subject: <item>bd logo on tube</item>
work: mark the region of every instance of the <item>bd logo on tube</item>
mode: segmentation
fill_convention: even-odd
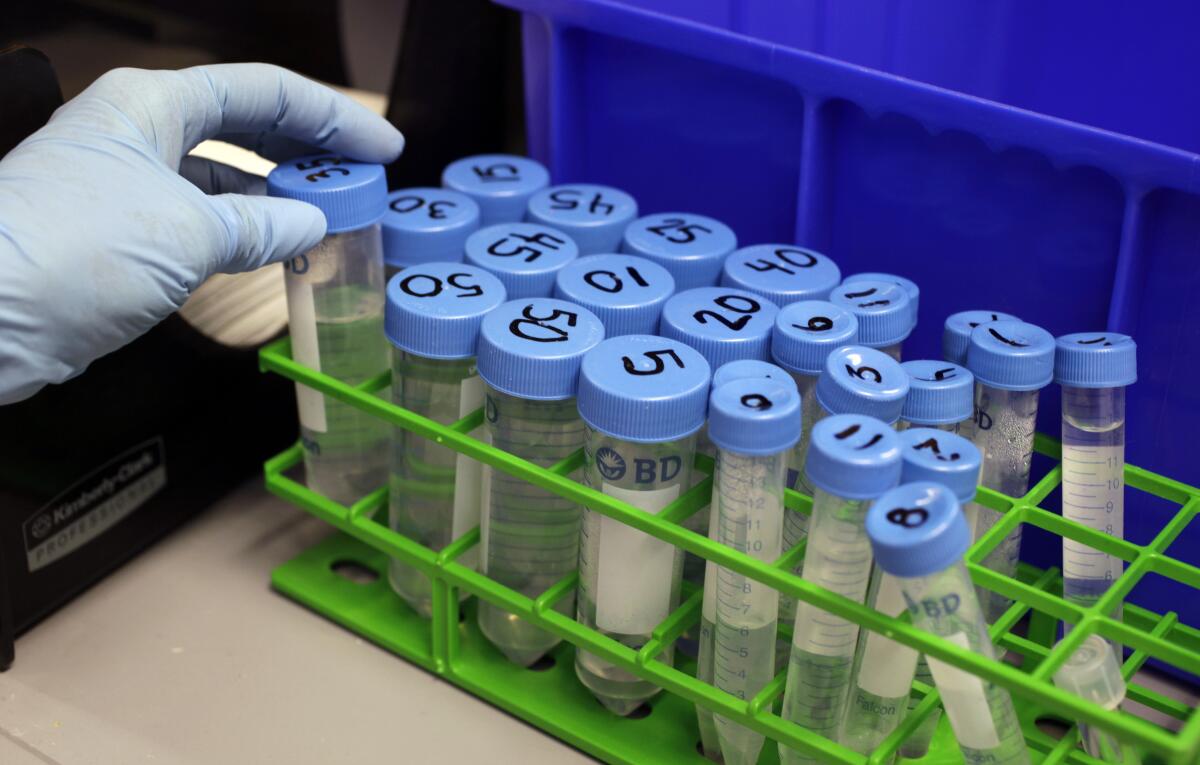
[[[911,599],[907,593],[902,593],[909,611],[916,614],[923,610],[928,617],[934,619],[955,614],[961,605],[961,600],[958,594],[952,593],[944,596],[939,599],[931,598],[925,598],[918,602]]]
[[[678,456],[668,456],[657,459],[633,459],[633,483],[638,484],[654,484],[660,482],[668,482],[678,477],[682,469],[682,458]],[[598,469],[604,479],[615,482],[625,477],[627,470],[627,462],[620,454],[610,447],[605,446],[597,450],[595,458]]]
[[[608,447],[601,447],[596,454],[596,461],[598,470],[605,479],[611,481],[617,481],[624,477],[626,470],[626,464],[624,458],[614,450]]]

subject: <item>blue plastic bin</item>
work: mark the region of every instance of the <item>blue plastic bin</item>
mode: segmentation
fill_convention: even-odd
[[[611,184],[635,194],[643,213],[686,208],[731,224],[742,243],[790,241],[826,252],[845,272],[888,271],[912,278],[922,286],[921,322],[905,347],[906,358],[938,357],[943,318],[973,307],[1008,311],[1058,334],[1101,328],[1132,334],[1139,343],[1140,381],[1128,391],[1128,461],[1194,484],[1200,483],[1200,451],[1193,443],[1200,424],[1200,93],[1193,80],[1200,67],[1200,5],[1192,3],[1098,5],[1083,0],[970,2],[957,0],[497,0],[523,12],[526,101],[531,154],[549,166],[555,181]],[[1167,578],[1149,575],[1131,599],[1157,611],[1176,610],[1187,623],[1200,624],[1200,605]],[[1125,536],[1136,543],[1149,542],[1169,517],[1165,502],[1128,490]],[[1026,533],[1026,558],[1058,566],[1061,551],[1030,530]],[[1043,393],[1039,430],[1059,434],[1059,390],[1052,386]],[[1171,549],[1189,563],[1200,562],[1200,531],[1193,525]]]

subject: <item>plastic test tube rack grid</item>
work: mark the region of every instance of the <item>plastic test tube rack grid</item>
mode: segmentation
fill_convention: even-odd
[[[695,702],[790,746],[819,756],[832,763],[886,763],[938,702],[936,691],[915,683],[923,701],[873,753],[865,757],[806,731],[773,713],[784,689],[785,666],[756,698],[745,703],[695,679],[684,658],[674,668],[659,660],[664,649],[700,618],[701,592],[697,589],[657,627],[649,644],[636,652],[552,609],[576,588],[574,573],[532,600],[457,562],[480,538],[475,528],[437,553],[392,531],[374,516],[388,504],[385,486],[349,507],[330,501],[285,474],[303,460],[299,442],[264,463],[267,489],[342,531],[275,570],[271,582],[281,592],[410,661],[602,760],[614,763],[707,762],[696,752]],[[465,435],[483,422],[481,409],[446,427],[394,405],[374,394],[390,384],[388,371],[355,388],[295,362],[286,336],[261,348],[260,369],[290,378],[396,425],[594,509],[603,514],[802,599],[1009,689],[1017,699],[1027,743],[1036,763],[1097,763],[1076,746],[1075,728],[1058,740],[1036,727],[1038,717],[1087,721],[1173,765],[1196,762],[1200,755],[1200,711],[1131,682],[1126,697],[1183,722],[1176,733],[1120,710],[1108,710],[1054,687],[1053,674],[1088,635],[1096,633],[1133,649],[1122,670],[1128,680],[1151,656],[1200,677],[1200,630],[1180,623],[1174,613],[1158,614],[1125,603],[1122,622],[1107,616],[1147,573],[1155,573],[1200,591],[1200,568],[1168,556],[1165,551],[1200,511],[1200,490],[1134,466],[1125,466],[1126,484],[1179,506],[1151,543],[1143,546],[1104,535],[1038,507],[1062,481],[1059,464],[1019,499],[981,488],[977,500],[1004,516],[967,554],[974,582],[1014,599],[1014,606],[991,628],[994,641],[1024,658],[1021,668],[975,654],[791,575],[788,571],[803,552],[803,542],[769,566],[687,530],[679,523],[708,504],[712,479],[699,483],[655,517],[565,477],[583,463],[582,450],[547,470]],[[1100,600],[1086,610],[1061,598],[1061,573],[1023,565],[1016,580],[983,568],[979,562],[1018,524],[1025,523],[1123,558],[1127,569]],[[459,602],[459,590],[500,605],[563,638],[552,668],[541,673],[510,664],[482,638],[475,626],[473,601]],[[653,713],[644,719],[619,719],[600,706],[573,676],[572,646],[582,647],[661,686],[665,692],[650,702]],[[331,569],[348,560],[383,573],[389,555],[425,572],[433,581],[433,618],[427,621],[406,608],[380,575],[370,586],[351,582]],[[924,762],[955,762],[959,755],[944,723]],[[1038,433],[1036,451],[1056,460],[1061,456],[1058,442]],[[810,498],[788,490],[787,507],[808,514]],[[1031,617],[1025,637],[1009,631],[1029,611]],[[1055,647],[1059,620],[1075,626]],[[775,747],[768,742],[761,762],[775,762]],[[711,473],[713,460],[699,456],[696,467]]]

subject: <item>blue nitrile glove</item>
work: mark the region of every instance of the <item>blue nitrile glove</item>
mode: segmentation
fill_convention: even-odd
[[[329,89],[283,69],[261,64],[230,64],[171,71],[113,70],[55,112],[50,122],[0,160],[0,404],[17,401],[82,372],[91,361],[126,344],[178,309],[192,292],[213,273],[246,271],[299,255],[319,242],[327,229],[322,212],[302,202],[241,194],[262,192],[263,180],[186,154],[205,138],[230,140],[276,160],[324,149],[364,161],[387,163],[398,157],[404,137],[382,118]]]

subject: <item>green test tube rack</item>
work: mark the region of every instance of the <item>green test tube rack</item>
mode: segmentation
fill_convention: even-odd
[[[701,763],[693,704],[698,703],[786,745],[838,764],[888,763],[939,702],[935,689],[914,682],[919,705],[873,753],[863,756],[786,721],[773,711],[784,690],[785,666],[757,697],[744,702],[696,679],[685,656],[673,666],[662,662],[663,651],[699,619],[702,592],[695,590],[654,630],[652,640],[636,652],[552,608],[576,588],[576,574],[566,577],[535,598],[527,598],[458,562],[480,539],[476,528],[436,552],[390,530],[386,523],[386,486],[348,507],[325,498],[286,474],[303,460],[299,442],[264,463],[267,489],[341,531],[272,572],[275,589],[411,662],[604,761],[612,763]],[[1119,621],[1110,616],[1144,576],[1154,573],[1200,591],[1200,568],[1166,555],[1167,549],[1200,511],[1200,490],[1131,465],[1125,468],[1126,484],[1179,506],[1152,541],[1142,546],[1097,532],[1038,507],[1061,482],[1058,464],[1019,499],[981,488],[977,500],[1004,516],[968,553],[968,566],[975,583],[1013,599],[1015,603],[992,628],[993,641],[1023,658],[1021,666],[985,658],[789,574],[803,552],[803,543],[767,565],[685,529],[682,521],[708,504],[712,478],[697,485],[655,516],[566,478],[583,464],[582,450],[547,470],[466,435],[482,423],[482,409],[446,426],[396,406],[375,394],[391,382],[387,371],[354,388],[295,362],[286,336],[261,348],[260,366],[522,479],[845,618],[1008,689],[1016,701],[1034,763],[1099,763],[1077,747],[1075,720],[1098,726],[1159,762],[1180,765],[1200,762],[1200,711],[1131,681],[1127,698],[1182,722],[1175,732],[1127,712],[1106,709],[1054,687],[1053,674],[1093,632],[1134,650],[1122,668],[1127,681],[1150,657],[1200,677],[1200,630],[1180,623],[1174,613],[1159,614],[1125,603]],[[1040,570],[1023,563],[1015,580],[982,567],[979,562],[1018,524],[1028,524],[1120,557],[1127,563],[1123,575],[1088,609],[1062,599],[1059,570]],[[460,602],[459,591],[494,603],[563,638],[547,663],[532,669],[512,665],[482,637],[475,625],[473,598]],[[575,678],[572,653],[578,646],[664,688],[641,718],[619,718],[606,711]],[[433,581],[433,619],[421,618],[392,593],[383,574],[389,556],[423,571]],[[957,763],[962,758],[944,720],[923,763]],[[379,575],[370,585],[353,582],[334,571],[347,561],[368,567]],[[810,497],[788,490],[785,504],[797,512],[810,513]],[[1036,723],[1048,717],[1070,726],[1060,739],[1042,731]],[[1058,461],[1059,443],[1039,433],[1036,451]],[[760,763],[777,763],[776,747],[767,742]],[[1059,621],[1075,625],[1061,642],[1055,643]],[[1030,617],[1024,636],[1010,631],[1028,613]],[[712,459],[697,456],[697,468],[711,474]]]

